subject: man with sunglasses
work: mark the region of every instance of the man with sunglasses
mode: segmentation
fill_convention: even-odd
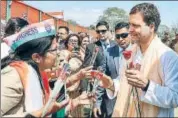
[[[119,48],[119,60],[118,64],[119,62],[118,66],[119,64],[119,70],[118,68],[119,74],[121,70],[122,72],[123,63],[125,63],[124,60],[125,62],[123,55],[123,51],[130,50],[131,48],[132,42],[131,44],[131,39],[129,35],[129,24],[125,22],[122,22],[118,23],[115,27],[115,39],[118,44]]]
[[[129,46],[130,48],[131,42],[131,40],[129,36],[129,24],[124,22],[122,22],[118,23],[115,27],[115,39],[117,42],[120,48],[120,51],[126,50]]]
[[[109,76],[113,79],[117,77],[118,75],[116,65],[116,61],[119,60],[119,49],[115,40],[110,40],[110,32],[108,23],[104,21],[101,21],[97,23],[96,28],[96,32],[98,35],[99,40],[97,42],[87,45],[86,50],[84,61],[85,66],[89,62],[90,62],[92,56],[92,52],[95,50],[94,46],[100,47],[99,48],[99,53],[97,57],[95,62],[94,67],[96,69],[101,66],[105,72],[105,74]],[[116,98],[112,100],[107,97],[106,91],[104,88],[98,87],[96,93],[97,99],[95,104],[94,105],[93,115],[96,117],[111,117],[115,102]]]

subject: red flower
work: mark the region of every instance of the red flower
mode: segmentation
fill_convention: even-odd
[[[124,58],[127,60],[129,60],[131,57],[132,51],[123,51]]]
[[[103,73],[94,71],[91,71],[91,75],[94,77],[98,78],[99,79],[103,77]]]
[[[98,52],[99,51],[99,47],[96,47],[95,50],[95,52]]]

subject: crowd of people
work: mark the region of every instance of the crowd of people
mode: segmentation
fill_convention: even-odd
[[[175,34],[175,39],[171,39],[170,36],[169,32],[164,32],[164,36],[162,40],[163,43],[167,45],[167,46],[171,48],[177,53],[178,53],[178,33]]]
[[[4,34],[1,38],[1,115],[5,117],[41,117],[46,109],[46,105],[57,86],[56,82],[61,79],[62,88],[57,91],[57,95],[50,105],[45,116],[54,117],[104,117],[108,118],[113,117],[171,117],[178,116],[175,111],[178,106],[178,33],[175,39],[170,43],[168,39],[168,33],[165,33],[165,37],[162,41],[157,35],[157,31],[161,21],[159,12],[156,6],[150,3],[143,3],[135,5],[130,11],[129,16],[129,22],[119,22],[115,27],[113,36],[108,23],[105,21],[99,21],[96,26],[97,39],[84,32],[71,33],[69,28],[65,26],[59,26],[56,30],[53,19],[46,20],[38,23],[30,24],[24,19],[17,17],[9,19],[4,29]],[[69,65],[69,70],[64,73],[64,65]]]

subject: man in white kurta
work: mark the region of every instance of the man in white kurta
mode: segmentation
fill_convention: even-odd
[[[178,105],[178,55],[172,50],[160,41],[156,34],[160,21],[160,15],[157,9],[153,4],[149,3],[143,3],[137,5],[131,9],[129,20],[130,26],[129,30],[132,38],[136,43],[132,48],[132,55],[131,59],[134,65],[138,64],[136,60],[140,60],[141,67],[140,70],[129,70],[126,68],[118,71],[122,71],[118,78],[114,80],[114,84],[107,90],[108,95],[111,99],[117,96],[117,101],[115,107],[119,110],[115,113],[114,117],[122,116],[131,117],[138,117],[138,113],[136,108],[140,108],[140,112],[139,116],[146,117],[174,117],[174,110]],[[138,97],[135,99],[133,95],[128,95],[130,91],[134,86],[138,92]],[[139,101],[139,106],[132,107],[135,106],[131,103],[136,101]],[[114,92],[110,91],[114,88]]]
[[[142,91],[142,95],[140,96],[140,100],[147,103],[157,106],[160,108],[158,115],[158,117],[173,117],[174,112],[174,108],[178,106],[178,57],[175,52],[173,52],[170,48],[166,47],[156,36],[157,39],[153,39],[156,40],[151,43],[158,42],[157,44],[162,45],[160,48],[155,48],[158,53],[163,52],[160,50],[164,50],[165,52],[165,54],[161,55],[159,59],[160,59],[161,67],[161,72],[163,73],[163,77],[161,78],[163,83],[162,85],[158,84],[155,82],[151,80],[149,85],[147,91]],[[111,99],[117,96],[117,91],[119,95],[120,86],[119,88],[119,79],[115,79],[114,82],[115,91],[114,93],[108,89],[107,91],[108,95]]]

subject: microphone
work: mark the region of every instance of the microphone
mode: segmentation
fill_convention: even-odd
[[[55,81],[55,85],[51,93],[50,94],[48,102],[46,104],[42,113],[42,116],[40,117],[44,117],[46,114],[52,102],[56,101],[56,99],[59,95],[59,92],[64,84],[66,83],[67,77],[69,74],[70,76],[70,68],[69,64],[65,63],[63,66],[62,70],[60,70],[59,68],[58,73],[60,72],[59,76],[58,77],[56,83]]]

